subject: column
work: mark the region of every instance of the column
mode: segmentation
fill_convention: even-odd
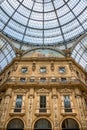
[[[58,115],[58,94],[57,96],[56,88],[52,88],[52,95],[53,109],[53,121],[54,127],[53,125],[53,130],[59,130],[59,126]]]
[[[30,88],[29,98],[28,107],[28,115],[27,120],[28,118],[27,123],[27,128],[25,129],[30,130],[32,129],[32,125],[33,113],[33,108],[34,94],[34,89],[32,88]]]
[[[86,130],[87,128],[85,117],[85,115],[83,107],[82,100],[81,91],[77,88],[75,89],[76,99],[77,105],[78,107],[77,108],[80,119],[81,125],[83,130]]]
[[[1,106],[2,113],[1,118],[0,125],[3,127],[6,120],[8,116],[9,109],[9,105],[12,92],[12,89],[10,88],[8,88],[4,96],[3,97],[1,104],[2,108]]]

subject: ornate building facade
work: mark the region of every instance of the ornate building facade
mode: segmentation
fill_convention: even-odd
[[[28,52],[22,56],[18,55],[12,63],[6,67],[4,71],[2,71],[0,78],[0,130],[16,130],[14,129],[23,130],[87,130],[87,92],[86,73],[71,57],[67,56],[65,56],[59,52],[57,52],[53,50],[48,50],[48,49],[44,51],[40,49],[39,51],[39,49],[29,52]]]

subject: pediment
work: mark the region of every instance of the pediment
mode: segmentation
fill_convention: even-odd
[[[38,92],[36,93],[41,94],[48,94],[49,92],[50,91],[44,88],[42,88],[36,91]]]
[[[61,89],[60,92],[61,93],[72,93],[72,90],[67,88],[63,88],[65,89]]]

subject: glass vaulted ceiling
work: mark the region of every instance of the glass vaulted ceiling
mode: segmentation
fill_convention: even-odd
[[[75,47],[72,52],[72,56],[71,54],[72,58],[74,58],[76,62],[80,64],[86,71],[87,73],[87,36],[83,38]]]
[[[14,60],[12,59],[16,57],[14,50],[12,48],[8,42],[2,38],[0,38],[0,72],[10,63],[12,62],[10,61]]]
[[[87,31],[87,0],[0,0],[0,31],[10,37],[21,42],[21,44],[24,43],[35,45],[53,45],[57,44],[60,45],[64,45],[66,49],[67,47],[67,42],[72,40],[76,38]]]

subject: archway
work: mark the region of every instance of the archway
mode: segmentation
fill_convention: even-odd
[[[7,130],[24,130],[24,125],[23,121],[17,118],[13,119],[7,124]]]
[[[46,119],[39,119],[39,120],[35,122],[34,126],[34,130],[52,130],[52,127],[50,122]]]
[[[65,119],[62,124],[62,130],[81,130],[79,128],[79,124],[73,119],[70,118],[66,119]]]

